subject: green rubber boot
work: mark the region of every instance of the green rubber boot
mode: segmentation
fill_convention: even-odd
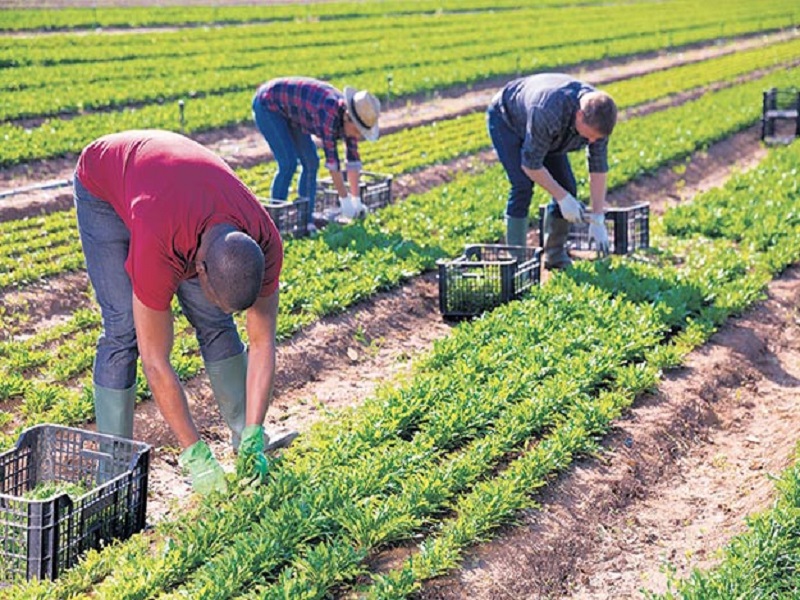
[[[107,388],[94,384],[94,400],[97,429],[99,433],[108,434],[129,439],[133,438],[134,411],[136,396],[136,384],[129,388],[121,390]]]
[[[569,267],[572,263],[572,261],[566,250],[566,243],[568,238],[570,227],[570,223],[565,219],[556,217],[553,213],[550,205],[545,211],[543,228],[544,236],[543,246],[544,262],[544,267],[548,269],[557,269]]]
[[[221,414],[232,433],[231,438],[233,449],[237,450],[241,441],[241,435],[245,426],[247,359],[246,351],[238,355],[219,361],[205,363],[211,386]]]
[[[96,425],[98,433],[110,435],[120,438],[133,439],[134,410],[136,397],[136,385],[120,390],[103,387],[95,384],[94,389],[94,398]],[[101,441],[98,449],[101,454],[107,455],[100,458],[98,462],[97,483],[101,484],[111,480],[125,471],[127,467],[127,461],[121,461],[114,453],[115,442]]]
[[[520,218],[506,216],[506,244],[509,246],[515,246],[525,248],[527,245],[528,221],[528,217]],[[526,251],[520,251],[515,258],[519,261],[524,261],[526,257]]]
[[[506,216],[506,244],[510,246],[519,246],[523,247],[527,246],[528,221],[527,217],[521,218]]]

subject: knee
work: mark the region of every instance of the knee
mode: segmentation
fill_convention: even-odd
[[[228,326],[224,325],[214,328],[208,328],[202,332],[197,331],[197,336],[200,349],[203,360],[207,362],[214,362],[226,359],[239,354],[244,351],[244,346],[239,336],[235,325]]]
[[[532,190],[523,186],[518,187],[512,186],[507,205],[507,216],[519,218],[528,216],[530,206],[532,197]]]
[[[109,337],[105,335],[99,340],[94,365],[94,380],[96,384],[112,389],[126,389],[132,386],[136,380],[136,367],[139,354],[135,334],[128,336]]]
[[[302,158],[301,162],[304,172],[311,174],[316,174],[319,169],[320,160],[318,155],[315,153]]]
[[[292,175],[295,171],[297,167],[297,157],[292,155],[284,154],[279,155],[275,153],[275,158],[278,168],[279,175]]]

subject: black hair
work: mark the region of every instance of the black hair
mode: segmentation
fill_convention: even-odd
[[[247,309],[255,303],[262,286],[265,261],[262,249],[249,235],[239,231],[232,231],[215,239],[208,249],[205,259],[208,282],[225,307],[234,311]]]

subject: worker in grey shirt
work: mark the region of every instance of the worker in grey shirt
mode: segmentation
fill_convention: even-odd
[[[506,211],[506,244],[525,247],[528,227],[528,213],[535,183],[547,191],[553,199],[545,212],[544,235],[544,265],[550,269],[568,267],[572,263],[565,247],[571,223],[590,221],[589,236],[600,253],[608,253],[608,234],[604,221],[604,207],[607,185],[607,144],[616,122],[617,110],[613,98],[565,74],[544,73],[513,80],[494,96],[487,110],[487,125],[494,148],[511,184]],[[575,198],[577,191],[576,181],[566,153],[586,147],[590,184],[591,214],[585,215],[585,206]]]

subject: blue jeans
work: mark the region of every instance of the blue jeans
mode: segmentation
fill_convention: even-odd
[[[130,232],[111,204],[92,195],[75,176],[74,181],[74,194],[79,232],[86,262],[87,272],[101,310],[103,330],[98,341],[93,373],[94,383],[106,388],[120,390],[129,388],[136,383],[136,364],[139,356],[132,308],[133,294],[132,284],[124,266],[130,243]],[[196,277],[182,282],[177,291],[178,300],[184,313],[194,327],[204,361],[219,361],[241,353],[244,349],[232,316],[227,314],[207,299]]]
[[[487,125],[490,137],[499,160],[505,170],[511,186],[508,197],[506,216],[514,218],[524,218],[528,216],[533,193],[533,182],[522,169],[521,158],[522,147],[524,140],[510,128],[501,115],[499,108],[492,103],[487,110]],[[577,184],[566,154],[550,154],[545,157],[543,164],[557,182],[573,196],[577,193]],[[557,217],[561,218],[561,212],[553,198],[551,204]]]
[[[299,197],[309,199],[309,221],[314,211],[319,165],[319,158],[316,147],[310,135],[304,132],[280,113],[267,110],[256,96],[253,102],[253,112],[256,125],[268,143],[278,165],[278,169],[271,187],[272,199],[287,200],[289,188],[299,162],[302,168],[297,188]]]

